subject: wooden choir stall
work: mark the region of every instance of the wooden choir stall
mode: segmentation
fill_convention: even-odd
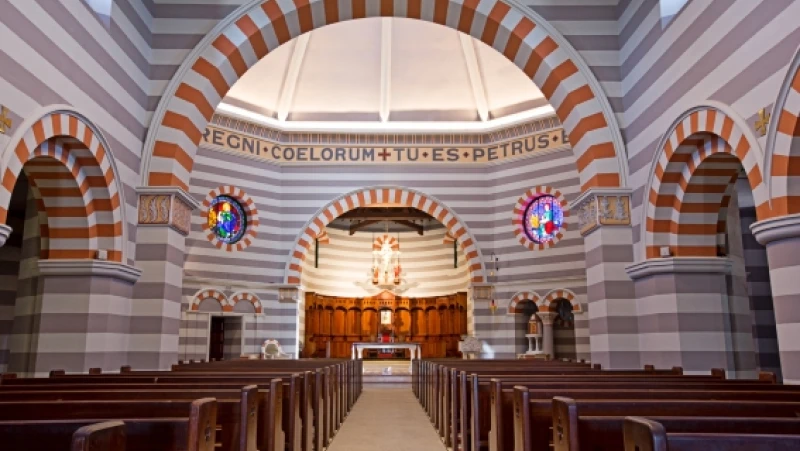
[[[360,342],[421,343],[421,358],[459,357],[458,343],[467,332],[467,292],[461,292],[446,296],[426,297],[409,297],[397,296],[387,290],[373,297],[357,298],[336,297],[307,292],[305,300],[305,345],[302,352],[302,357],[325,357],[329,346],[331,358],[351,358],[353,343]],[[388,355],[376,351],[364,350],[364,357],[410,357],[408,350],[397,350],[398,354]]]

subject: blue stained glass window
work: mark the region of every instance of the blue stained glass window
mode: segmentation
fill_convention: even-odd
[[[528,238],[535,243],[543,244],[553,240],[560,230],[563,224],[563,211],[559,202],[554,196],[548,195],[542,195],[532,199],[524,211],[523,220],[523,227]]]
[[[208,213],[208,225],[211,230],[220,241],[230,244],[236,243],[243,237],[246,227],[246,215],[241,205],[232,197],[223,195],[215,198],[210,205]]]

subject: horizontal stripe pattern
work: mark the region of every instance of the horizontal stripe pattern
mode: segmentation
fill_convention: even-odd
[[[369,296],[373,293],[361,285],[371,286],[372,280],[371,270],[373,263],[372,244],[372,234],[360,233],[350,236],[348,231],[329,228],[330,244],[320,246],[318,267],[315,267],[315,259],[313,246],[308,252],[304,261],[303,284],[306,291],[332,296],[363,297]],[[453,247],[441,244],[445,231],[442,227],[425,232],[424,237],[412,232],[393,233],[392,239],[399,240],[400,262],[403,273],[401,277],[411,284],[417,284],[401,294],[411,297],[421,297],[452,294],[461,291],[467,291],[470,282],[469,271],[463,251],[458,251],[458,267],[454,267]]]

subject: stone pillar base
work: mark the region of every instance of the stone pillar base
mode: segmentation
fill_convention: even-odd
[[[12,371],[38,377],[45,376],[53,369],[63,369],[69,372],[88,372],[89,368],[100,368],[106,371],[118,371],[126,362],[126,354],[129,338],[129,319],[133,286],[142,271],[138,269],[121,263],[93,260],[41,260],[38,264],[40,290],[38,296],[25,299],[25,304],[17,306],[15,323],[28,330],[16,330],[12,346],[13,366]]]
[[[740,340],[734,335],[736,307],[731,304],[726,276],[731,272],[731,262],[728,258],[676,257],[649,260],[628,266],[627,270],[635,285],[638,314],[638,325],[642,363],[654,365],[658,368],[683,367],[686,373],[707,373],[713,368],[724,368],[731,378],[739,372],[751,373],[755,370],[752,340]]]

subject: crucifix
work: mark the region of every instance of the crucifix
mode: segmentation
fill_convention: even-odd
[[[765,136],[767,134],[770,120],[771,118],[771,114],[767,113],[763,107],[758,113],[758,118],[754,124],[754,128],[759,132],[761,136]]]
[[[0,134],[6,134],[8,130],[12,127],[13,123],[12,119],[9,116],[9,111],[7,107],[3,106],[0,109]]]

